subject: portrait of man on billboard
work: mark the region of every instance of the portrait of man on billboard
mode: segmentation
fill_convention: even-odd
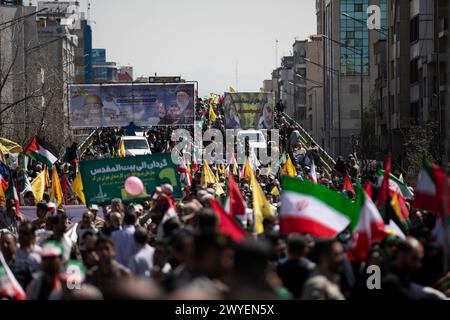
[[[273,128],[274,116],[274,107],[272,102],[268,100],[268,102],[264,104],[263,111],[261,116],[258,122],[258,129],[268,129],[268,130]]]
[[[182,84],[177,87],[175,92],[176,96],[176,103],[177,107],[171,106],[171,114],[173,118],[175,124],[193,124],[194,118],[194,87],[195,86],[191,85]],[[177,114],[175,119],[175,111]]]

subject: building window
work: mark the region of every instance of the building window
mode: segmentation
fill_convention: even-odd
[[[414,83],[418,81],[419,77],[418,60],[417,58],[410,62],[410,83]]]
[[[412,19],[410,21],[410,42],[418,41],[419,39],[419,14]]]
[[[354,4],[354,11],[357,12],[362,12],[363,10],[363,4],[361,3],[358,3]]]
[[[411,103],[410,107],[410,111],[411,123],[412,124],[414,125],[419,123],[419,103],[417,102],[413,102],[415,103]]]

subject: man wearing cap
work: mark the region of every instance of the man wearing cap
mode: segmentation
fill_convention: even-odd
[[[93,222],[95,226],[96,229],[101,229],[105,221],[97,216],[99,209],[98,205],[94,204],[93,204],[89,207],[89,211],[93,214]]]
[[[58,280],[57,277],[61,274],[63,265],[63,256],[64,250],[61,244],[56,241],[48,241],[44,243],[41,253],[41,257],[42,261],[41,266],[41,271],[35,279],[31,282],[26,291],[29,300],[52,300],[58,298],[61,294],[61,284]]]

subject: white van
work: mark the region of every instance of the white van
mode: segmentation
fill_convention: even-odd
[[[124,144],[126,152],[126,156],[148,155],[152,154],[150,147],[146,138],[142,136],[123,136],[125,137],[121,137],[121,139],[119,142],[119,148],[122,141],[124,142]]]

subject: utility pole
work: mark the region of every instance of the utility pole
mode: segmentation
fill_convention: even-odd
[[[449,249],[448,238],[448,202],[449,197],[448,186],[448,161],[449,139],[448,134],[449,130],[450,96],[450,63],[447,63],[447,99],[445,105],[445,114],[444,119],[445,123],[444,128],[445,128],[444,135],[444,144],[443,163],[445,175],[444,182],[443,213],[442,220],[444,231],[444,248],[443,252],[444,256],[443,263],[444,275],[448,272]],[[450,51],[450,37],[448,37],[447,55]],[[448,6],[448,17],[450,17],[450,6]],[[448,27],[450,33],[450,23]]]
[[[275,69],[277,69],[278,65],[278,40],[276,39],[275,54]]]

